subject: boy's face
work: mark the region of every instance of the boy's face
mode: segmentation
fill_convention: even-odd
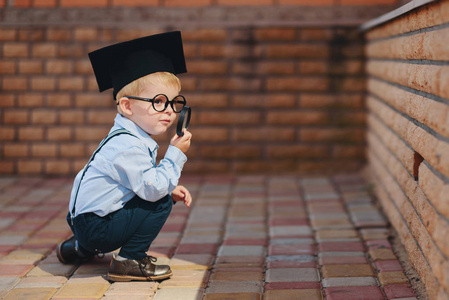
[[[162,112],[155,111],[151,102],[148,102],[130,99],[131,101],[131,108],[133,113],[129,118],[147,133],[150,135],[158,135],[166,132],[166,131],[173,123],[176,118],[176,114],[170,105]],[[149,84],[140,94],[135,96],[146,98],[152,98],[158,94],[165,94],[170,100],[174,98],[178,95],[178,91],[175,87],[164,85],[160,83],[156,83],[154,84]]]

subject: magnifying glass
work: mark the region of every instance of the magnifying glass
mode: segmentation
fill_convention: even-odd
[[[191,108],[188,106],[184,106],[180,113],[178,120],[177,127],[177,131],[176,131],[178,136],[183,136],[184,134],[183,129],[185,128],[187,129],[189,125],[190,121],[191,112]]]

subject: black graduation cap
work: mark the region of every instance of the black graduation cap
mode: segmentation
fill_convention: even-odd
[[[89,57],[96,77],[100,92],[112,88],[114,89],[114,99],[119,91],[126,85],[139,78],[155,72],[169,72],[175,74],[183,73],[187,72],[186,68],[180,31],[175,31],[148,36],[108,46],[89,53]]]

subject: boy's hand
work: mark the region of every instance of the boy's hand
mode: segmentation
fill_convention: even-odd
[[[183,201],[186,206],[189,207],[190,207],[192,200],[192,198],[190,192],[183,186],[179,185],[172,191],[171,196],[172,194],[172,199],[177,202],[178,201]]]
[[[178,148],[184,153],[186,153],[190,146],[192,134],[187,130],[183,128],[184,136],[181,137],[176,134],[174,136],[171,140],[170,145],[172,145]]]

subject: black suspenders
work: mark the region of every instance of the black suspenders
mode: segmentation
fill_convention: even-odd
[[[71,222],[73,226],[73,220],[75,213],[76,202],[81,183],[84,176],[91,163],[96,155],[105,144],[112,138],[118,135],[123,134],[127,134],[137,137],[129,131],[125,129],[117,129],[109,134],[100,144],[91,157],[86,165],[82,174],[79,182],[77,188],[74,199],[73,207],[71,211]]]

